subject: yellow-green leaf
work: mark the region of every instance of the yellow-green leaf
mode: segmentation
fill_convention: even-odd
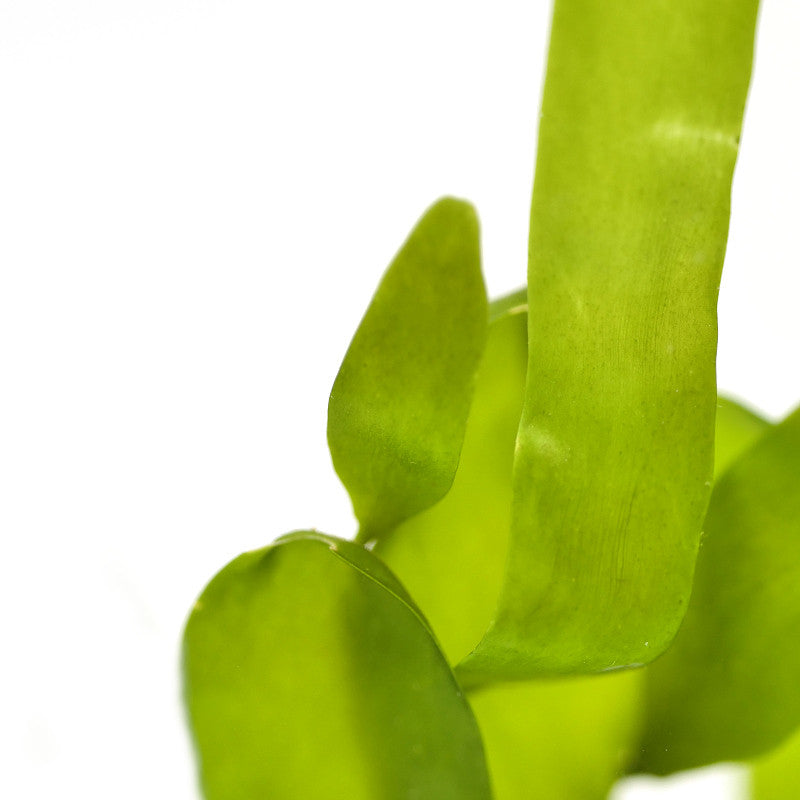
[[[529,274],[529,357],[525,404],[517,443],[512,530],[507,574],[495,619],[473,654],[458,669],[466,681],[594,672],[647,663],[661,653],[673,638],[688,605],[700,533],[711,486],[715,402],[716,300],[728,226],[730,189],[751,65],[757,0],[673,0],[556,0],[543,104],[531,222]]]
[[[475,373],[486,338],[487,304],[481,271],[478,221],[472,206],[462,201],[445,197],[426,212],[389,267],[349,347],[331,392],[328,415],[328,440],[335,469],[350,494],[361,528],[359,538],[364,541],[380,536],[405,519],[436,503],[449,489],[457,467],[472,394]]]
[[[412,518],[377,543],[374,551],[388,562],[426,612],[452,662],[459,660],[474,644],[490,620],[502,582],[511,512],[514,443],[523,399],[527,345],[524,291],[491,304],[489,336],[479,372],[459,467],[451,490],[437,505]],[[517,800],[525,796],[553,800],[602,800],[627,761],[636,739],[640,674],[629,672],[606,676],[493,685],[469,694],[483,737],[496,800]]]
[[[769,422],[748,409],[727,398],[718,397],[715,436],[715,460],[714,465],[715,479],[721,476],[735,461],[764,435],[771,425]]]
[[[480,727],[496,800],[519,800],[523,798],[554,800],[605,800],[611,787],[620,776],[633,755],[640,721],[641,671],[631,670],[607,675],[521,681],[488,685],[470,692],[469,698]]]
[[[798,792],[800,785],[800,734],[796,734],[775,751],[757,760],[752,766],[750,777],[750,800],[797,800]]]
[[[240,556],[223,569],[202,593],[187,624],[184,640],[185,695],[200,766],[201,783],[207,800],[252,800],[259,799],[401,800],[431,798],[446,800],[490,800],[490,790],[479,733],[473,716],[424,619],[397,580],[380,561],[358,545],[311,532],[288,536],[270,547]]]
[[[800,541],[800,409],[764,435],[726,470],[715,486],[707,517],[691,605],[681,630],[669,651],[649,668],[646,687],[646,725],[637,769],[661,774],[720,761],[749,759],[776,747],[800,725],[800,695],[797,691],[800,664]]]

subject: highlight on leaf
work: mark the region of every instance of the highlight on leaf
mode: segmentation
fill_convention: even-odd
[[[489,336],[479,371],[459,466],[451,490],[440,502],[397,527],[391,534],[377,542],[373,552],[391,567],[425,611],[451,663],[459,661],[476,642],[491,618],[502,583],[511,511],[514,446],[524,393],[527,345],[527,306],[524,290],[490,303]],[[467,693],[481,729],[495,800],[515,800],[526,795],[554,800],[596,800],[603,797],[625,768],[637,743],[641,674],[631,671],[612,675],[494,684]],[[603,725],[594,724],[596,719],[607,720]]]
[[[479,372],[459,467],[451,490],[441,502],[404,523],[377,543],[373,552],[391,567],[425,610],[452,664],[460,660],[490,620],[501,585],[510,525],[514,440],[523,399],[527,342],[527,304],[523,291],[491,302],[489,336]],[[550,798],[601,798],[620,777],[639,748],[643,688],[649,669],[589,677],[502,682],[467,690],[481,729],[496,800],[513,800],[528,793]],[[767,422],[730,399],[720,397],[716,407],[715,460],[719,475],[771,428]]]

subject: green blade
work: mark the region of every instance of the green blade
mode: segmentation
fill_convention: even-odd
[[[475,373],[485,341],[487,321],[487,304],[481,271],[478,220],[472,207],[464,202],[447,197],[431,207],[416,226],[387,271],[351,343],[332,389],[328,413],[328,440],[335,469],[350,494],[361,529],[358,539],[365,541],[380,536],[405,519],[436,503],[449,489],[457,466],[472,394]]]
[[[240,556],[220,572],[203,592],[188,621],[184,641],[185,695],[200,765],[201,781],[207,800],[342,798],[350,800],[405,800],[411,797],[457,800],[491,800],[480,736],[472,714],[429,629],[399,583],[377,559],[358,545],[313,533],[292,535],[263,550]]]
[[[688,603],[702,522],[711,488],[715,401],[716,300],[728,226],[730,189],[751,65],[757,0],[673,0],[556,0],[543,104],[531,222],[529,277],[529,358],[526,393],[515,464],[513,521],[507,576],[494,621],[474,653],[459,668],[465,681],[604,671],[649,662],[664,650],[675,634]]]
[[[514,442],[523,399],[527,347],[525,293],[492,303],[488,343],[479,370],[461,459],[451,491],[435,506],[409,520],[376,544],[375,550],[398,575],[425,610],[451,661],[456,661],[471,649],[491,618],[502,582],[510,518]],[[639,674],[631,672],[588,679],[503,684],[469,694],[484,740],[496,800],[516,800],[525,796],[553,800],[602,800],[625,764],[637,735]]]
[[[800,515],[800,409],[770,431],[732,465],[716,484],[709,508],[690,609],[672,648],[648,670],[646,701],[647,717],[638,769],[661,774],[720,761],[752,758],[775,747],[800,724],[800,693],[796,692],[800,667]]]

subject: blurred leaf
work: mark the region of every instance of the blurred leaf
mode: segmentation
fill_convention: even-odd
[[[777,750],[760,759],[753,764],[751,771],[751,785],[750,800],[797,800],[800,783],[800,734],[795,734]]]
[[[527,345],[525,296],[520,292],[491,304],[489,336],[478,376],[461,459],[452,488],[440,503],[402,524],[375,547],[423,607],[451,661],[457,661],[474,645],[490,620],[502,582],[510,521],[512,468],[515,438],[523,399]],[[624,765],[637,732],[639,674],[628,672],[601,677],[496,685],[469,695],[485,742],[496,800],[536,797],[560,800],[602,800]]]
[[[715,479],[723,474],[730,465],[760,438],[772,426],[769,422],[730,399],[718,397],[715,442]]]
[[[464,681],[604,671],[649,662],[663,651],[675,634],[688,603],[700,532],[711,486],[715,402],[716,300],[728,226],[730,188],[751,64],[757,1],[556,0],[541,120],[531,222],[529,277],[529,357],[525,405],[517,444],[509,566],[495,619],[474,653],[457,670]]]
[[[387,271],[349,347],[331,392],[328,416],[328,440],[335,469],[350,494],[361,528],[360,541],[378,537],[405,519],[436,503],[449,489],[457,467],[478,364],[486,336],[487,304],[481,271],[478,220],[471,205],[447,197],[431,207],[416,226]]]
[[[523,681],[492,685],[469,692],[469,698],[481,729],[496,800],[518,800],[522,798],[542,798],[548,800],[603,800],[632,757],[640,722],[641,670],[628,670],[606,675]]]
[[[523,288],[491,301],[489,308],[489,319],[490,323],[495,321],[510,314],[521,312],[527,313],[527,288]]]
[[[296,799],[403,800],[410,798],[489,800],[490,792],[479,733],[472,714],[424,620],[390,571],[359,545],[312,533],[287,536],[269,548],[239,556],[213,579],[198,600],[187,625],[184,642],[185,689],[189,715],[200,760],[201,781],[208,800]]]
[[[800,409],[772,429],[732,465],[716,483],[709,508],[690,609],[672,648],[647,671],[646,723],[638,769],[661,774],[725,760],[743,760],[762,754],[782,742],[800,723],[800,693],[796,692],[800,667],[800,525]]]

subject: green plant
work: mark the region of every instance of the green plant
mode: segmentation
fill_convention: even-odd
[[[295,533],[233,561],[212,580],[193,609],[184,638],[186,698],[209,800],[257,798],[603,798],[619,775],[636,770],[664,774],[722,760],[752,760],[787,741],[800,720],[797,575],[800,563],[800,412],[775,427],[715,393],[716,301],[728,223],[730,188],[750,70],[757,5],[755,0],[648,2],[558,0],[555,6],[534,188],[527,290],[487,305],[481,274],[478,223],[469,204],[447,197],[429,209],[391,264],[353,340],[330,395],[328,435],[333,462],[352,499],[360,527],[355,543],[311,531]],[[759,798],[790,797],[776,788],[794,764],[791,752],[760,763],[754,791]]]

